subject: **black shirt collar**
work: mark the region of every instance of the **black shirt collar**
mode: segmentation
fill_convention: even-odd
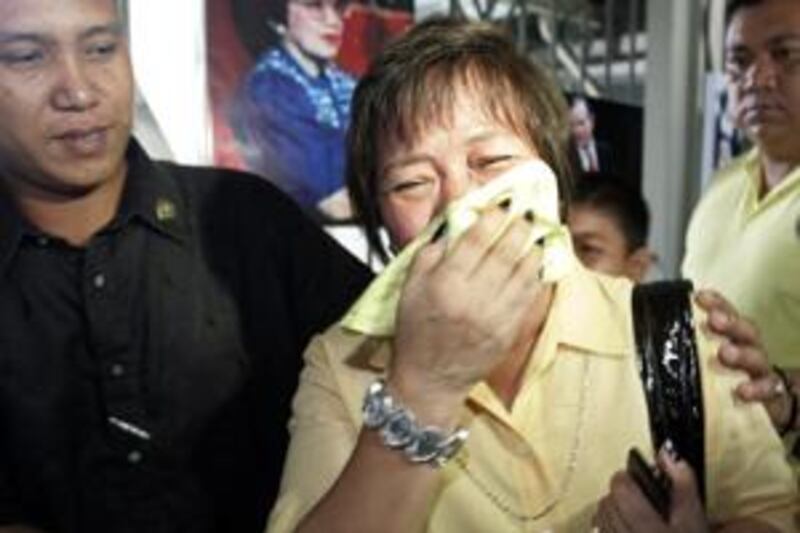
[[[164,165],[153,162],[136,141],[132,138],[126,153],[128,166],[125,184],[119,210],[109,228],[121,227],[135,220],[140,220],[152,229],[181,243],[185,243],[190,231],[186,202],[181,195],[177,183]],[[5,271],[11,259],[25,236],[42,236],[41,232],[27,222],[17,209],[10,194],[0,186],[0,272]]]
[[[164,164],[153,162],[136,141],[132,139],[126,155],[128,166],[127,176],[119,211],[112,225],[123,225],[133,220],[141,220],[152,229],[170,237],[179,242],[184,243],[189,235],[190,229],[186,202],[181,194],[177,183]]]

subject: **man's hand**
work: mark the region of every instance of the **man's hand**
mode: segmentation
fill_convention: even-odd
[[[694,473],[686,461],[676,461],[667,451],[663,450],[658,455],[658,465],[672,481],[671,506],[668,523],[663,519],[648,501],[632,477],[625,471],[619,471],[611,479],[609,493],[600,502],[594,520],[594,530],[603,533],[631,532],[654,533],[705,533],[709,531],[705,515],[698,493]]]
[[[707,327],[713,332],[726,338],[719,347],[718,356],[719,360],[728,367],[741,370],[748,374],[750,380],[739,384],[734,391],[739,399],[749,402],[763,402],[775,427],[781,428],[786,425],[789,414],[791,398],[781,379],[773,370],[769,363],[767,354],[761,343],[757,327],[750,321],[740,316],[732,304],[717,292],[709,290],[703,290],[697,292],[696,301],[708,314]]]

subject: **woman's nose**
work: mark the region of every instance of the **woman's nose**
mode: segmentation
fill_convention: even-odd
[[[471,170],[461,170],[460,171],[447,174],[442,181],[440,192],[440,201],[442,207],[463,196],[469,192],[477,186],[477,181]]]

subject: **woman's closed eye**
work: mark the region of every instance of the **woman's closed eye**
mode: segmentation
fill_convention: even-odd
[[[422,177],[414,177],[408,178],[388,180],[383,189],[384,194],[390,195],[407,196],[413,196],[425,194],[429,189],[434,180]]]
[[[482,156],[475,159],[474,166],[479,169],[488,168],[492,168],[509,164],[515,160],[515,156],[508,154],[498,155]]]
[[[512,154],[503,154],[499,155],[493,155],[474,158],[470,165],[472,169],[480,178],[482,182],[495,177],[516,165],[519,161],[519,157]]]

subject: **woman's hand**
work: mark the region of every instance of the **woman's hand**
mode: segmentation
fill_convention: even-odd
[[[594,530],[604,533],[638,532],[649,533],[704,533],[709,531],[705,514],[699,496],[694,473],[686,461],[678,461],[666,451],[662,450],[658,457],[659,468],[671,479],[670,509],[669,518],[666,522],[655,510],[631,476],[625,471],[617,472],[610,481],[609,493],[600,501],[594,520]]]
[[[537,247],[525,254],[530,241],[531,223],[524,219],[509,220],[509,214],[497,207],[489,209],[445,254],[446,234],[419,252],[409,274],[399,306],[389,384],[415,413],[433,418],[430,422],[451,421],[470,389],[487,376],[506,358],[519,339],[522,326],[534,320],[533,307],[542,289],[540,278],[541,250]]]

